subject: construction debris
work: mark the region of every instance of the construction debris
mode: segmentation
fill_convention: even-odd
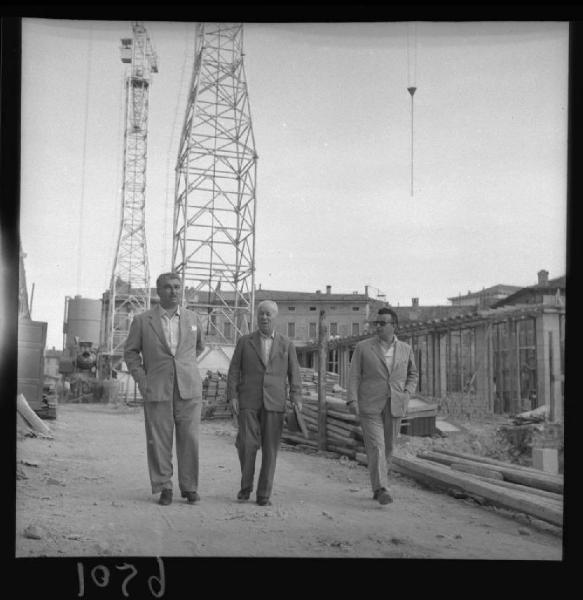
[[[203,405],[201,418],[204,420],[213,419],[225,419],[232,418],[233,414],[231,405],[226,401],[227,375],[219,371],[214,372],[209,370],[206,375],[203,381]]]

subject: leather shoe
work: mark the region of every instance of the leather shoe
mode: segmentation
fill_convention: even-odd
[[[182,492],[182,497],[186,498],[189,504],[193,504],[200,500],[200,498],[199,494],[195,491],[190,491],[192,492]]]
[[[238,493],[237,495],[237,499],[241,501],[244,501],[249,500],[250,494],[250,490],[241,489]]]
[[[161,492],[158,503],[161,505],[170,505],[172,502],[173,497],[173,493],[172,490],[168,489],[163,489]]]
[[[258,497],[256,503],[260,506],[271,506],[272,504],[268,497]]]
[[[385,488],[381,488],[378,492],[377,494],[377,498],[376,498],[380,504],[385,505],[390,503],[394,501],[390,493]]]

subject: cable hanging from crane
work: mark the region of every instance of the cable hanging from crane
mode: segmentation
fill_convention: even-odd
[[[408,76],[408,85],[407,89],[411,98],[411,196],[414,196],[414,94],[417,89],[416,84],[417,52],[417,23],[409,23],[407,29],[407,54]]]

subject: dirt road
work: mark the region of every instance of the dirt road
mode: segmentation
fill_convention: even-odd
[[[372,500],[367,469],[355,463],[317,454],[305,454],[285,446],[280,451],[271,507],[258,507],[253,501],[242,504],[236,501],[240,472],[234,444],[236,430],[231,422],[204,421],[201,427],[200,503],[190,506],[176,494],[173,505],[161,508],[150,493],[145,454],[145,438],[142,409],[92,404],[59,405],[57,421],[47,421],[55,439],[29,438],[17,439],[17,460],[26,477],[17,481],[16,508],[16,557],[115,556],[296,557],[342,557],[561,560],[562,542],[559,530],[540,522],[425,489],[406,477],[394,476],[394,503],[383,507]]]

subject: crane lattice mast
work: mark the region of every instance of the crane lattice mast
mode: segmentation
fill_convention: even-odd
[[[118,241],[110,285],[107,312],[105,349],[110,358],[112,368],[118,368],[123,356],[123,347],[133,315],[147,310],[150,305],[150,278],[147,253],[145,227],[145,202],[149,93],[152,72],[157,73],[157,57],[146,29],[140,21],[132,21],[131,26],[133,38],[121,38],[121,62],[128,65],[124,82],[125,88],[125,118],[121,221]]]
[[[255,253],[256,177],[257,158],[251,120],[248,93],[243,61],[243,24],[205,23],[197,24],[194,65],[176,167],[172,264],[182,279],[183,303],[199,313],[209,342],[232,344],[253,325]]]

